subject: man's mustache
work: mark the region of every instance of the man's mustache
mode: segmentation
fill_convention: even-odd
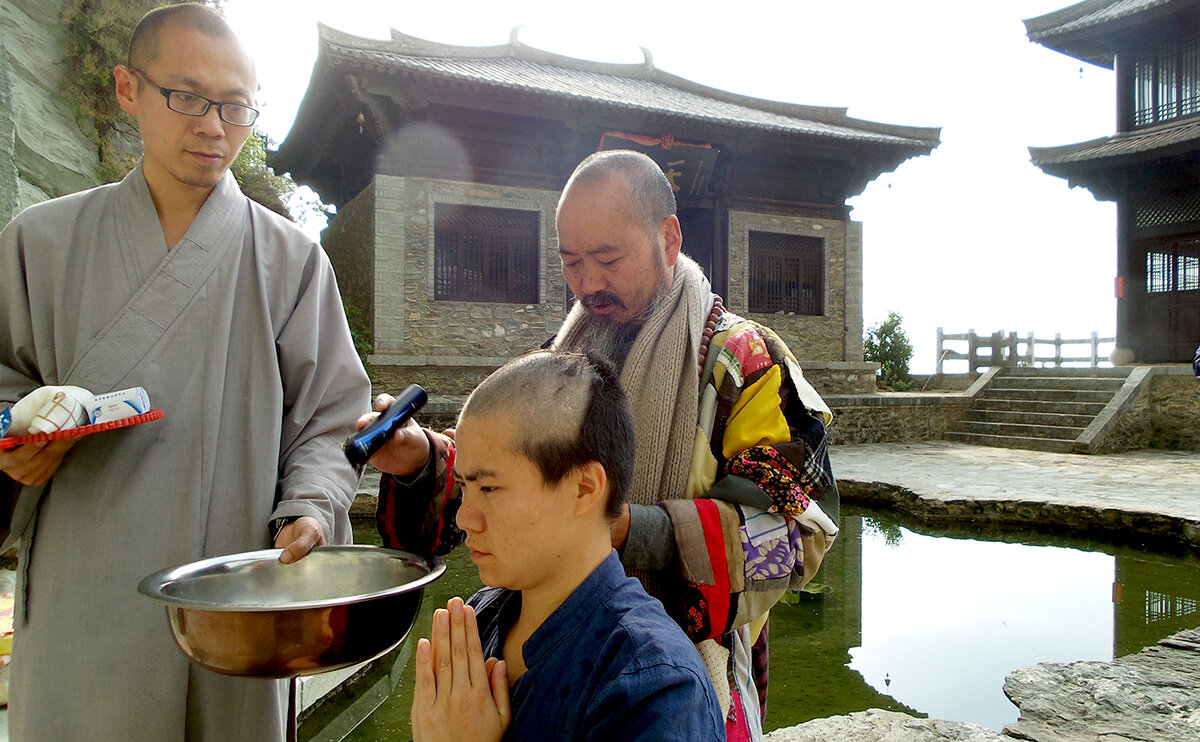
[[[584,297],[579,302],[586,308],[602,305],[615,305],[623,309],[627,309],[626,305],[617,295],[604,291],[600,291]]]

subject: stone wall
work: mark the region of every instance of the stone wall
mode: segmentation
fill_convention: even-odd
[[[341,208],[322,233],[321,242],[330,259],[336,274],[339,290],[344,301],[362,311],[369,331],[374,331],[374,282],[375,199],[375,190],[372,184]]]
[[[1155,367],[1146,385],[1121,417],[1114,428],[1104,439],[1096,453],[1108,453],[1149,448],[1200,451],[1200,381],[1195,378],[1189,365]]]
[[[431,394],[465,397],[494,370],[504,362],[489,362],[485,360],[477,364],[461,363],[457,365],[394,365],[382,366],[370,365],[369,372],[376,393],[385,392],[393,394],[410,384],[419,384]]]
[[[421,178],[377,175],[374,180],[375,283],[373,289],[373,363],[404,366],[455,365],[457,359],[468,358],[496,365],[543,342],[561,327],[567,290],[558,255],[554,221],[558,192]],[[862,362],[861,225],[853,222],[819,218],[770,215],[731,211],[729,232],[730,290],[725,302],[734,311],[767,324],[783,338],[801,361]],[[541,258],[538,303],[518,304],[434,300],[433,257],[435,207],[439,202],[536,211],[539,215]],[[825,240],[824,316],[750,315],[746,312],[748,236],[751,229],[816,236]],[[837,392],[864,391],[858,381],[852,381]]]
[[[829,430],[830,444],[855,444],[933,440],[943,440],[948,426],[964,417],[970,406],[970,398],[960,394],[875,393],[868,394],[821,394],[835,416]],[[375,367],[371,368],[375,394],[384,392],[394,394],[413,383],[419,384],[431,394],[430,401],[418,415],[421,424],[436,430],[452,426],[465,397],[493,368],[459,366],[453,369],[426,367]]]
[[[789,346],[798,359],[827,361],[862,361],[862,311],[861,224],[847,220],[843,221],[821,218],[774,215],[731,210],[729,214],[729,296],[724,300],[732,311],[770,326]],[[749,234],[751,230],[818,237],[824,241],[824,312],[822,316],[799,316],[781,312],[773,314],[753,314],[748,312],[747,299],[749,292]]]
[[[74,109],[63,92],[64,27],[60,18],[63,0],[7,0],[0,16],[0,223],[6,222],[23,208],[46,199],[82,190],[97,184],[95,173],[98,163],[96,149],[76,126]]]
[[[879,363],[835,361],[811,361],[801,360],[800,364],[805,379],[824,397],[828,395],[873,394],[876,390],[876,373],[879,368]]]
[[[943,440],[949,426],[965,417],[972,400],[964,394],[877,393],[873,394],[833,395],[823,396],[835,417],[829,428],[830,444],[854,444],[935,440]]]
[[[557,192],[417,178],[376,175],[375,180],[375,207],[374,363],[405,366],[452,365],[465,357],[497,367],[509,358],[539,346],[561,326],[566,291],[554,232],[554,211],[558,196]],[[536,211],[540,214],[539,233],[541,260],[539,267],[539,301],[535,304],[490,303],[462,301],[435,301],[433,272],[434,208],[439,202]]]
[[[1177,450],[1191,450],[1200,451],[1200,381],[1192,374],[1185,373],[1173,375],[1156,374],[1151,381],[1151,432],[1149,442],[1150,447]]]
[[[1152,417],[1150,385],[1154,382],[1152,377],[1150,383],[1146,385],[1127,408],[1123,410],[1115,425],[1103,438],[1095,453],[1100,454],[1108,454],[1147,448]]]
[[[866,392],[840,393],[834,389],[855,387],[858,382],[847,381],[832,370],[805,364],[805,376],[826,401],[835,417],[828,431],[831,444],[852,444],[944,440],[948,429],[967,415],[973,400],[961,392]],[[1110,453],[1147,448],[1200,451],[1200,382],[1189,374],[1156,374],[1105,441],[1099,453]],[[419,383],[433,395],[428,409],[422,413],[422,422],[433,427],[451,425],[463,398],[499,364],[481,364],[450,367],[427,366],[375,367],[371,369],[376,392],[394,393],[411,383]]]
[[[394,388],[401,388],[410,383],[416,383],[435,393],[450,395],[467,395],[489,374],[509,359],[457,359],[454,364],[423,363],[399,365],[371,365],[370,371],[373,382],[385,391]],[[832,395],[860,395],[875,396],[874,372],[878,364],[834,362],[801,362],[804,377],[823,398]],[[521,351],[523,353],[537,346],[532,346]]]

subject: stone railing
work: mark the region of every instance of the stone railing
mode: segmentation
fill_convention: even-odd
[[[1094,330],[1087,339],[1064,339],[1059,332],[1051,339],[1035,338],[1033,331],[1022,337],[1013,332],[1006,333],[1002,330],[988,335],[977,335],[972,328],[965,333],[951,334],[945,333],[942,327],[937,327],[937,359],[936,373],[942,375],[944,360],[965,360],[968,364],[967,373],[977,373],[979,369],[997,366],[1037,365],[1061,367],[1067,364],[1087,364],[1094,368],[1102,365],[1111,366],[1108,357],[1116,342],[1115,337],[1100,337]],[[1073,357],[1064,355],[1064,346],[1087,346],[1086,354]],[[945,347],[947,342],[965,342],[968,346],[966,352]],[[1037,346],[1053,346],[1053,355],[1037,355]],[[1101,353],[1101,345],[1106,346],[1107,352]]]

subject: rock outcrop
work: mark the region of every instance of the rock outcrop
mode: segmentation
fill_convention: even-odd
[[[828,742],[832,740],[853,740],[857,742],[1058,742],[1193,742],[1200,739],[1200,628],[1174,634],[1137,653],[1106,662],[1043,663],[1008,674],[1004,686],[1005,693],[1020,710],[1019,720],[1007,725],[1002,734],[975,725],[942,720],[916,718],[900,713],[876,709],[809,721],[790,728],[777,729],[764,737],[769,742]]]
[[[1035,742],[1122,742],[1127,740],[1164,742],[1200,740],[1200,629],[1179,632],[1138,653],[1107,662],[1044,663],[1012,672],[1005,681],[1004,692],[1022,711],[1019,720],[1004,727],[1009,736]]]
[[[7,0],[0,16],[0,225],[24,207],[48,198],[78,191],[95,185],[98,154],[76,124],[74,110],[63,90],[64,27],[60,15],[64,0]]]
[[[846,715],[813,720],[793,727],[775,730],[764,737],[767,742],[829,742],[833,740],[853,740],[857,742],[1011,742],[1011,739],[991,730],[972,724],[942,720],[916,718],[906,714],[878,709],[871,709]]]

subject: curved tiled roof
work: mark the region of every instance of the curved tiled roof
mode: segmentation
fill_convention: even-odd
[[[1158,156],[1176,145],[1186,145],[1200,140],[1200,120],[1191,119],[1184,123],[1175,122],[1146,129],[1120,133],[1084,142],[1054,147],[1029,148],[1031,158],[1036,165],[1043,168],[1056,166],[1088,163],[1099,164],[1119,158],[1131,157],[1141,159],[1150,156]]]
[[[1106,25],[1153,8],[1171,3],[1174,0],[1086,0],[1086,1],[1037,17],[1025,21],[1027,31],[1032,39],[1036,41],[1043,37],[1070,33]]]
[[[1112,67],[1115,53],[1103,36],[1106,32],[1137,23],[1140,16],[1158,10],[1166,13],[1171,5],[1178,7],[1194,4],[1194,0],[1087,0],[1074,5],[1024,21],[1028,37],[1033,41],[1060,52],[1105,67]]]
[[[591,62],[557,55],[520,44],[515,38],[507,46],[465,47],[439,44],[394,32],[391,40],[368,40],[321,26],[320,33],[321,52],[336,66],[351,65],[393,74],[419,75],[451,82],[587,104],[609,106],[763,131],[930,150],[938,144],[940,131],[936,128],[904,127],[854,119],[846,115],[846,109],[798,105],[753,98],[710,88],[655,69],[647,51],[644,64],[628,65]]]

